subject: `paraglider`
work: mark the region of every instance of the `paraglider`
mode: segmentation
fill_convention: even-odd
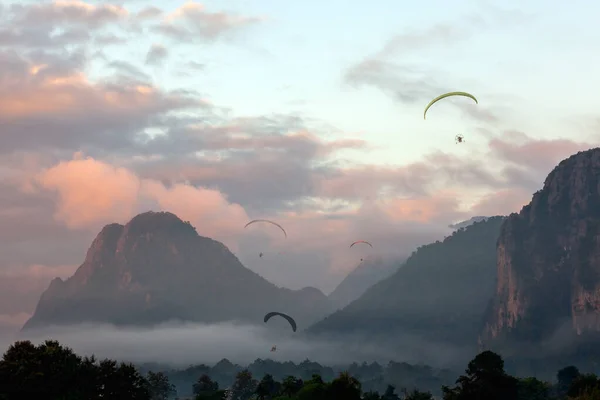
[[[455,138],[455,141],[458,145],[459,143],[463,143],[465,142],[464,138],[462,134],[457,134]]]
[[[353,242],[350,246],[350,248],[354,246],[355,244],[362,243],[369,245],[372,249],[373,248],[372,244],[368,242],[363,240],[361,240]]]
[[[251,225],[258,222],[263,222],[271,224],[279,228],[283,233],[286,239],[287,237],[287,233],[283,227],[275,222],[269,220],[261,219],[257,219],[249,222],[243,227],[246,228]],[[261,252],[259,255],[260,259],[261,258],[263,257],[263,253]]]
[[[369,242],[362,240],[361,240],[353,242],[350,246],[351,249],[355,244],[362,243],[369,245],[372,249],[373,248],[372,244]],[[361,258],[360,261],[363,262],[363,258]]]
[[[433,99],[426,107],[424,111],[424,119],[426,119],[426,114],[429,108],[438,101],[451,96],[461,96],[468,97],[475,101],[476,104],[478,104],[478,100],[472,94],[465,92],[450,92],[441,95]]]
[[[273,317],[274,316],[280,316],[288,321],[292,328],[293,332],[296,332],[297,328],[297,327],[296,323],[294,319],[288,315],[278,312],[270,312],[265,315],[264,319],[264,323],[267,323],[269,319]]]
[[[280,225],[275,222],[269,220],[261,219],[255,219],[257,220],[253,220],[247,223],[244,227],[245,228],[253,224],[258,222],[262,222],[269,223],[277,227],[283,232],[285,237],[287,238],[287,234],[284,228]]]

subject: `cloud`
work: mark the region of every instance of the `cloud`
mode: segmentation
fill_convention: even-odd
[[[132,172],[124,168],[119,168],[91,158],[64,161],[42,172],[36,177],[36,181],[43,189],[55,191],[58,196],[55,218],[73,229],[92,229],[97,232],[102,225],[118,221],[124,224],[138,213],[155,207],[176,213],[180,217],[193,223],[201,235],[219,238],[227,237],[233,231],[239,230],[242,225],[248,218],[243,208],[237,204],[230,204],[224,195],[217,191],[180,184],[167,187],[157,181],[146,179],[140,179]]]
[[[435,47],[446,49],[465,41],[484,30],[510,26],[529,20],[529,16],[518,10],[508,10],[480,4],[481,12],[461,16],[455,20],[436,24],[427,28],[407,30],[390,38],[379,51],[350,66],[343,76],[344,83],[357,87],[372,86],[389,95],[397,101],[407,104],[424,103],[442,93],[456,90],[442,82],[452,82],[439,64],[430,65],[426,59],[417,55]],[[456,104],[467,115],[482,122],[495,122],[498,117],[489,110],[481,107],[464,106]]]
[[[520,166],[537,171],[549,171],[562,160],[572,154],[594,147],[592,143],[579,142],[568,139],[534,139],[521,132],[507,132],[506,139],[492,139],[489,144],[490,149],[493,154],[511,164]]]
[[[307,339],[299,335],[292,336],[286,331],[280,331],[271,327],[226,323],[210,325],[168,323],[149,329],[121,329],[108,325],[81,325],[51,328],[39,331],[29,332],[20,339],[28,339],[37,344],[50,337],[71,348],[77,353],[83,355],[95,355],[100,359],[107,358],[138,363],[162,363],[181,368],[202,363],[213,365],[224,358],[242,365],[247,365],[259,358],[264,359],[266,354],[275,361],[289,361],[300,362],[306,359],[330,366],[372,360],[385,364],[392,359],[413,363],[424,362],[435,367],[446,365],[459,355],[465,356],[465,350],[437,343],[426,342],[409,334],[400,334],[393,340],[389,338],[380,340],[375,343],[355,340],[327,340]],[[5,349],[14,341],[14,337],[0,337],[0,348]],[[274,342],[280,350],[276,353],[268,353]]]
[[[27,4],[11,4],[0,16],[0,46],[35,48],[58,48],[68,45],[88,43],[92,36],[91,33],[111,24],[117,23],[126,19],[129,15],[124,8],[114,5],[95,5],[79,1],[61,1]]]
[[[89,81],[83,71],[88,58],[82,53],[65,51],[58,55],[45,52],[33,53],[26,58],[9,51],[0,53],[0,122],[4,131],[0,138],[0,153],[7,153],[18,150],[28,150],[55,149],[76,151],[88,148],[107,150],[132,146],[140,136],[144,138],[144,129],[162,115],[173,111],[205,107],[204,102],[188,94],[170,93],[144,83],[119,80],[96,83]],[[42,125],[44,134],[39,133]]]
[[[157,7],[149,6],[150,7],[146,7],[139,11],[136,15],[136,19],[141,20],[149,20],[158,18],[163,15],[163,11]]]
[[[426,48],[437,45],[450,45],[458,41],[469,38],[475,27],[485,25],[481,18],[467,15],[464,20],[437,24],[427,29],[410,31],[396,35],[387,42],[380,51],[366,58],[362,61],[348,68],[344,76],[344,82],[359,87],[363,85],[373,86],[389,94],[399,101],[406,103],[413,103],[434,97],[440,93],[450,91],[450,89],[437,82],[435,77],[441,76],[435,69],[429,68],[422,64],[412,63],[406,60],[408,52],[421,51]],[[395,62],[394,57],[399,54],[403,56],[404,62]]]
[[[471,209],[473,214],[489,216],[500,215],[508,215],[515,212],[519,212],[523,206],[530,202],[532,198],[533,192],[522,188],[516,188],[512,189],[507,189],[487,194],[480,199]]]
[[[142,83],[149,84],[153,79],[141,69],[138,67],[130,63],[122,61],[112,61],[107,64],[107,67],[115,70],[119,74],[132,80]]]
[[[161,33],[166,36],[176,40],[184,40],[188,42],[195,42],[199,40],[212,41],[227,36],[231,33],[245,27],[261,22],[264,18],[254,17],[247,17],[239,16],[222,12],[213,13],[206,11],[204,5],[192,1],[188,1],[171,13],[165,16],[161,24],[156,26],[156,31]]]
[[[168,52],[167,48],[159,44],[153,44],[149,50],[146,57],[146,64],[153,65],[157,65],[162,63],[168,56]]]

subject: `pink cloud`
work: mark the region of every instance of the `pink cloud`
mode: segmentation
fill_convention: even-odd
[[[230,204],[220,191],[180,184],[168,187],[157,181],[150,179],[141,179],[127,169],[118,167],[90,158],[77,158],[70,161],[64,161],[39,173],[35,180],[39,188],[55,192],[57,196],[55,219],[74,229],[87,229],[98,230],[104,224],[115,222],[124,223],[138,213],[150,209],[171,211],[196,226],[199,234],[222,239],[241,229],[248,218],[244,210],[239,204]]]
[[[99,224],[125,220],[133,216],[138,206],[140,187],[140,181],[135,175],[126,169],[115,167],[93,159],[89,158],[62,162],[40,173],[37,177],[37,181],[42,188],[56,191],[59,196],[55,217],[71,228],[78,229],[92,226],[96,230]]]
[[[594,146],[589,143],[575,141],[568,139],[554,139],[548,140],[544,139],[540,140],[534,139],[521,132],[507,132],[504,138],[496,138],[489,141],[489,149],[494,156],[502,160],[547,173],[562,160],[579,151],[586,150]]]
[[[413,198],[399,199],[393,199],[387,202],[385,209],[386,214],[394,221],[405,221],[423,223],[444,223],[455,218],[455,216],[460,214],[458,210],[460,206],[460,198],[457,193],[447,192],[446,191],[435,193],[429,196],[424,196]]]
[[[30,318],[32,313],[21,312],[16,314],[0,314],[0,327],[8,327],[17,329],[23,326],[24,323]]]
[[[482,197],[471,209],[473,215],[482,215],[486,216],[503,215],[508,215],[514,212],[519,212],[524,205],[528,204],[531,200],[533,193],[529,190],[521,188],[511,188],[503,190],[489,193]]]
[[[190,39],[205,38],[203,39],[213,40],[239,28],[263,21],[264,17],[246,17],[224,12],[208,12],[203,4],[192,1],[189,1],[164,17],[162,23],[159,27],[159,31],[172,37],[182,39],[186,38]]]
[[[89,27],[100,27],[106,24],[116,22],[129,16],[127,10],[120,6],[110,4],[100,5],[91,4],[78,0],[56,0],[50,3],[29,5],[21,8],[20,22],[31,24],[80,24]]]

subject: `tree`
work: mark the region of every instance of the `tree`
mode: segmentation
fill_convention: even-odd
[[[271,398],[277,394],[278,390],[278,382],[276,382],[270,374],[265,374],[264,376],[258,384],[256,390],[256,394],[259,400],[263,400],[266,399]]]
[[[423,392],[418,390],[414,390],[406,394],[405,400],[434,400],[433,395],[429,392]]]
[[[39,346],[35,346],[29,341],[18,341],[9,347],[0,362],[0,382],[4,382],[2,390],[8,399],[17,398],[34,398],[85,395],[95,388],[84,382],[79,382],[79,375],[82,359],[66,347],[61,346],[57,341],[47,341]]]
[[[255,392],[257,387],[258,383],[252,376],[251,372],[246,369],[239,372],[236,376],[235,381],[231,389],[232,400],[246,400],[250,399]]]
[[[379,393],[375,391],[370,391],[365,393],[364,392],[362,399],[365,400],[380,400],[384,399],[379,395]]]
[[[593,389],[588,389],[579,395],[575,397],[570,397],[570,400],[600,400],[600,389],[598,388],[591,388]]]
[[[194,398],[196,400],[223,400],[227,398],[227,393],[229,393],[225,390],[217,390],[213,392],[205,392],[197,394]]]
[[[444,400],[476,400],[480,399],[493,400],[508,400],[517,398],[517,380],[504,372],[504,362],[499,355],[490,351],[484,351],[476,356],[468,365],[467,369],[465,370],[466,374],[459,377],[456,382],[458,384],[454,388],[442,387],[443,395]]]
[[[383,395],[381,396],[382,400],[399,400],[399,396],[395,393],[395,386],[391,385],[387,385],[387,387]]]
[[[126,398],[129,400],[145,400],[150,399],[150,394],[148,381],[138,372],[132,364],[124,363],[119,364],[113,360],[106,359],[100,362],[98,367],[99,373],[99,378],[102,384],[99,397],[104,398]]]
[[[351,376],[346,372],[342,372],[337,378],[333,380],[329,386],[329,395],[332,400],[360,400],[362,392],[361,391],[361,385],[359,381],[355,378]]]
[[[581,375],[577,367],[571,365],[561,369],[557,373],[557,383],[556,388],[558,396],[562,397],[566,395],[573,382]]]
[[[539,380],[533,377],[519,379],[517,383],[517,400],[545,400],[549,398],[550,386],[548,383]]]
[[[58,399],[62,400],[81,399],[94,400],[107,399],[150,400],[149,382],[131,365],[110,360],[98,361],[93,357],[81,358],[70,349],[61,345],[56,341],[48,340],[37,347],[28,341],[15,342],[5,353],[0,361],[0,400],[41,399]]]
[[[303,387],[303,381],[293,376],[288,376],[283,380],[282,385],[282,393],[288,396],[288,397],[292,397],[295,394]]]
[[[176,395],[177,393],[175,386],[169,382],[169,378],[165,373],[161,372],[156,373],[149,371],[146,378],[148,382],[148,387],[150,394],[152,400],[166,400],[170,397]]]
[[[218,382],[213,381],[207,374],[202,374],[198,379],[196,383],[193,384],[192,389],[194,395],[207,393],[211,393],[215,392],[219,390],[219,386]]]
[[[311,379],[305,382],[305,384],[315,384],[324,385],[325,383],[322,378],[321,375],[317,374],[312,374],[312,375]]]
[[[567,391],[567,395],[570,397],[577,397],[586,394],[590,394],[596,389],[600,389],[600,382],[597,376],[593,374],[580,374],[571,384]]]
[[[313,374],[310,380],[306,381],[301,389],[296,393],[295,398],[298,400],[328,400],[328,384],[324,382],[321,376],[317,374]]]

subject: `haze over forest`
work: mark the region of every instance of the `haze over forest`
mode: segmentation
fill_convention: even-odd
[[[78,352],[141,362],[165,362],[179,366],[228,358],[241,364],[266,356],[281,361],[310,359],[329,364],[393,359],[439,366],[461,366],[476,350],[478,337],[497,339],[505,324],[489,315],[527,313],[492,298],[498,279],[496,240],[517,243],[499,216],[465,227],[462,221],[518,213],[544,185],[547,175],[565,158],[598,145],[600,120],[595,103],[599,54],[592,50],[600,38],[590,5],[459,1],[449,10],[440,0],[411,4],[385,0],[373,5],[311,1],[275,4],[269,1],[143,2],[125,0],[117,3],[85,1],[0,1],[0,346],[3,350],[25,333],[38,342],[51,334]],[[117,257],[107,242],[89,247],[107,224],[127,226],[134,217],[147,211],[172,213],[195,228],[201,239],[186,236],[180,243],[158,228],[143,228],[161,238],[159,256],[106,265],[128,272],[163,257],[195,257],[195,281],[215,279],[200,295],[238,291],[235,272],[205,272],[220,262],[229,271],[251,270],[247,294],[227,301],[193,303],[162,321],[170,304],[143,317],[159,326],[115,327],[107,323],[116,316],[81,306],[93,321],[27,333],[18,331],[28,322],[79,319],[75,312],[57,317],[53,311],[66,309],[89,295],[87,276],[102,276],[100,257]],[[303,326],[292,336],[280,322],[267,326],[257,317],[268,302],[294,307]],[[372,308],[388,306],[408,324],[396,323],[396,343],[375,323],[362,323]],[[535,244],[520,250],[523,259],[532,260],[543,240],[534,235],[545,227],[527,225],[523,216],[506,225]],[[548,181],[566,186],[577,167],[598,168],[594,151],[565,166]],[[564,198],[591,207],[570,218],[594,226],[593,201],[574,185]],[[139,285],[160,300],[177,293],[154,274]],[[459,97],[445,99],[431,107],[425,121],[422,110],[433,97],[452,90],[473,92],[479,103]],[[207,253],[183,251],[179,244],[206,240]],[[286,229],[287,238],[274,226],[245,224],[258,218],[276,221]],[[595,324],[573,312],[574,326],[584,330]],[[470,274],[460,281],[446,272],[455,267]],[[456,331],[435,328],[434,322],[450,325],[459,320]],[[139,246],[118,247],[139,256]],[[584,289],[566,302],[587,298]],[[220,312],[232,316],[235,322],[218,320]],[[570,326],[570,308],[559,316]],[[593,188],[594,176],[578,180]],[[547,264],[567,258],[553,253]],[[136,310],[137,297],[122,310]],[[232,303],[247,308],[235,316]],[[360,239],[374,245],[349,247]],[[222,310],[193,314],[192,308]],[[557,331],[539,322],[541,332]],[[448,298],[461,310],[453,315]],[[77,278],[63,285],[84,264]],[[554,201],[540,195],[537,204]],[[463,241],[477,241],[475,250]],[[206,237],[226,245],[223,250]],[[454,143],[458,133],[466,142]],[[194,287],[180,292],[192,296]],[[276,343],[280,351],[267,352]]]

